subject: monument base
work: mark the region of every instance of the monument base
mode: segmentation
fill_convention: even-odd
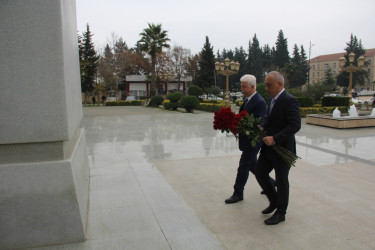
[[[347,128],[373,127],[375,126],[375,117],[373,116],[368,116],[348,117],[344,117],[336,118],[332,117],[332,114],[310,114],[312,115],[307,115],[306,119],[306,123],[309,124],[318,125],[328,127],[344,129]]]
[[[89,189],[89,170],[84,129],[78,129],[71,140],[62,142],[1,145],[0,159],[3,164],[0,165],[0,249],[15,249],[83,241],[86,239]],[[15,155],[19,155],[18,160]]]

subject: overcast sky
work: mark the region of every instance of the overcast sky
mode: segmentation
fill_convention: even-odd
[[[77,6],[77,28],[80,34],[86,30],[86,24],[88,23],[93,34],[93,40],[97,48],[103,48],[107,43],[111,44],[113,34],[124,39],[129,47],[133,47],[140,38],[139,34],[147,27],[147,23],[162,24],[162,28],[168,31],[168,36],[171,40],[170,45],[178,45],[191,50],[192,54],[200,52],[205,42],[205,37],[208,36],[216,54],[218,50],[231,49],[242,46],[247,50],[249,41],[256,34],[261,46],[268,44],[274,46],[280,29],[284,31],[284,35],[288,40],[288,46],[291,54],[294,44],[303,45],[308,56],[310,44],[314,44],[311,49],[311,58],[320,55],[343,52],[352,32],[361,41],[365,49],[375,48],[375,34],[374,30],[375,20],[375,0],[275,0],[226,0],[133,0],[129,1],[119,0],[76,0]]]

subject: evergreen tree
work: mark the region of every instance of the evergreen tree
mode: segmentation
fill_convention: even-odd
[[[288,82],[289,87],[293,88],[302,86],[306,83],[309,66],[307,61],[306,54],[302,45],[301,45],[300,49],[295,43],[293,50],[293,56],[291,59],[290,63],[285,64],[284,66],[284,70],[286,74]]]
[[[130,73],[131,69],[130,60],[128,51],[128,47],[126,43],[121,36],[115,43],[114,45],[114,49],[115,71],[116,75],[118,79],[116,80],[125,79],[126,75]]]
[[[206,36],[206,40],[203,48],[200,54],[199,67],[197,76],[196,80],[196,84],[204,90],[204,93],[210,86],[214,85],[215,81],[214,77],[215,75],[215,60],[213,50],[213,48],[210,43],[209,40],[208,36]]]
[[[86,29],[87,30],[83,34],[82,42],[79,46],[81,58],[80,64],[81,72],[81,88],[85,95],[85,102],[88,93],[93,91],[97,70],[99,57],[98,57],[93,45],[92,38],[93,34],[91,32],[88,23]]]
[[[330,67],[328,70],[326,70],[323,82],[322,82],[325,86],[329,86],[332,87],[332,91],[335,87],[336,83],[336,81],[333,75],[332,70]]]
[[[262,60],[263,64],[262,66],[264,72],[268,72],[272,71],[273,67],[272,51],[268,44],[267,44],[263,46],[263,51],[262,49],[263,55],[262,54],[263,62]]]
[[[254,36],[252,40],[252,44],[250,41],[249,44],[249,50],[248,55],[247,66],[249,73],[255,76],[257,80],[257,82],[262,82],[263,80],[263,69],[262,65],[263,65],[262,59],[263,53],[260,47],[259,42],[256,36],[256,34],[254,34]]]
[[[355,55],[355,56],[353,64],[354,66],[358,66],[358,58],[363,55],[364,57],[367,51],[363,48],[361,40],[358,41],[357,37],[352,34],[351,35],[350,40],[347,44],[347,46],[345,49],[346,53],[344,56],[346,60],[345,67],[348,67],[350,63],[349,60],[349,55],[352,51]],[[368,78],[368,72],[364,70],[361,71],[353,72],[352,80],[353,86],[354,88],[355,84],[363,85],[365,82],[365,78]],[[349,72],[343,71],[341,71],[339,75],[337,77],[337,81],[338,85],[345,87],[348,87],[349,83]],[[365,66],[367,66],[369,62],[365,62]]]
[[[288,82],[288,86],[291,88],[294,88],[300,85],[302,85],[299,81],[301,77],[301,57],[299,53],[299,49],[297,45],[295,43],[293,51],[293,56],[290,63],[286,63],[284,66],[284,70],[286,73],[287,78]]]
[[[288,49],[287,39],[285,38],[282,30],[280,30],[278,35],[276,43],[275,60],[276,67],[277,67],[279,71],[282,67],[283,68],[286,63],[289,63],[290,59]]]
[[[235,61],[240,63],[240,67],[237,75],[232,75],[232,80],[234,80],[230,83],[231,89],[231,90],[236,92],[240,92],[241,90],[240,78],[244,75],[248,73],[247,70],[246,63],[247,65],[247,58],[248,56],[246,52],[242,46],[238,49],[239,48],[235,48],[234,55],[234,61]]]
[[[115,64],[114,55],[109,45],[107,44],[104,49],[104,53],[102,57],[101,56],[99,60],[98,71],[100,75],[103,79],[104,81],[107,85],[116,81],[115,76]]]

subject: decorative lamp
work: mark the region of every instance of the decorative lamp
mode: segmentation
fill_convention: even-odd
[[[220,70],[220,63],[219,62],[215,62],[215,70],[218,71]]]
[[[228,67],[229,67],[230,63],[230,59],[228,58],[226,58],[225,61],[225,66]]]
[[[358,62],[358,66],[361,67],[364,65],[365,58],[363,55],[359,57]]]
[[[352,51],[349,55],[349,62],[352,63],[354,62],[355,55]]]

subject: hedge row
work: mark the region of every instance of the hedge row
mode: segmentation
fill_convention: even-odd
[[[334,110],[337,106],[335,107],[300,107],[300,114],[302,118],[304,118],[309,114],[332,114]],[[225,107],[225,104],[210,104],[200,103],[200,110],[211,112],[219,111],[221,108]],[[343,113],[347,113],[348,111],[348,106],[338,106],[339,110]],[[242,101],[238,101],[240,102],[236,102],[237,106],[241,106],[242,105]]]
[[[334,110],[337,106],[334,106],[330,107],[301,107],[300,109],[300,113],[301,117],[305,117],[309,114],[332,114]],[[224,102],[222,103],[200,103],[198,107],[194,109],[210,112],[213,112],[218,111],[222,108],[226,106]],[[106,107],[107,106],[140,106],[144,104],[145,100],[136,100],[134,101],[109,101],[105,102]],[[348,111],[348,106],[338,106],[339,110],[343,113],[347,113]],[[164,104],[166,109],[172,109],[175,107],[170,107],[168,106],[172,104],[168,101],[166,101],[162,104]],[[238,106],[242,105],[242,101],[238,101],[236,102],[237,106]]]
[[[303,118],[310,114],[332,114],[336,107],[313,107],[303,108],[304,107],[300,108],[300,114]],[[347,113],[348,111],[348,107],[346,106],[339,106],[338,109],[339,109],[341,113]]]
[[[327,107],[336,106],[349,106],[349,98],[347,97],[338,97],[326,96],[322,98],[322,106],[329,106]]]
[[[142,104],[146,101],[142,100],[134,100],[132,101],[107,101],[105,102],[105,106],[139,106],[144,105]]]
[[[220,103],[216,104],[212,103],[202,103],[202,101],[197,109],[200,110],[209,112],[213,112],[218,111],[222,108],[225,107],[225,103]]]

